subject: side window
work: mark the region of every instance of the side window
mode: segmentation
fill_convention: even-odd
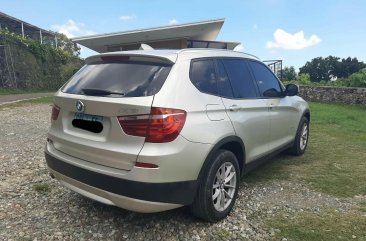
[[[200,60],[193,60],[191,64],[190,74],[190,78],[192,82],[196,87],[200,91],[205,93],[217,95],[218,94],[217,87],[215,69],[214,65],[214,61],[211,59],[204,59]]]
[[[222,62],[221,61],[217,61],[217,83],[219,95],[223,97],[230,98],[234,98],[233,90],[227,74],[224,66]]]
[[[254,83],[250,72],[247,66],[246,60],[242,59],[222,59],[225,68],[229,78],[235,98],[257,98],[256,87]]]
[[[282,90],[280,86],[279,82],[271,70],[268,69],[264,64],[257,62],[253,61],[249,61],[251,67],[256,81],[262,96],[272,96],[272,97],[276,96],[276,91],[278,95]],[[269,91],[275,91],[273,95],[273,92],[269,93]]]

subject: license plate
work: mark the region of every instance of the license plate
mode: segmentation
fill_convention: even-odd
[[[74,119],[78,119],[83,120],[90,121],[103,123],[103,116],[99,116],[86,114],[82,113],[75,113],[74,118]]]

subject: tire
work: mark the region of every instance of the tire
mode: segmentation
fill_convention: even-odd
[[[302,118],[300,121],[297,131],[295,139],[293,146],[289,149],[289,153],[296,156],[300,156],[300,155],[304,154],[305,151],[308,143],[309,133],[309,121],[306,117],[302,117]]]
[[[204,220],[211,222],[216,222],[226,217],[230,212],[234,204],[237,197],[240,179],[240,174],[238,161],[236,157],[232,152],[225,150],[219,150],[212,158],[209,167],[205,170],[204,175],[199,185],[196,197],[191,207],[191,209],[194,215]],[[223,172],[223,176],[219,175]]]

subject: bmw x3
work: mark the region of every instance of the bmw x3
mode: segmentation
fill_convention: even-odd
[[[309,134],[310,113],[308,105],[298,94],[298,86],[292,85],[284,86],[270,69],[255,56],[228,50],[202,49],[185,49],[181,50],[142,50],[107,53],[86,58],[86,63],[55,95],[45,153],[46,160],[51,176],[70,189],[87,197],[103,203],[138,212],[158,212],[188,205],[197,217],[212,222],[225,218],[231,210],[237,197],[241,177],[257,164],[271,156],[285,150],[295,155],[303,155],[307,146]]]

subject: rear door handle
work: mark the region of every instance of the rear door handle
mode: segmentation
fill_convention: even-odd
[[[236,105],[231,105],[230,107],[229,105],[229,110],[234,112],[237,111],[238,111],[242,108],[240,106]]]
[[[269,109],[272,110],[274,110],[272,109],[276,106],[272,103],[269,104]]]

